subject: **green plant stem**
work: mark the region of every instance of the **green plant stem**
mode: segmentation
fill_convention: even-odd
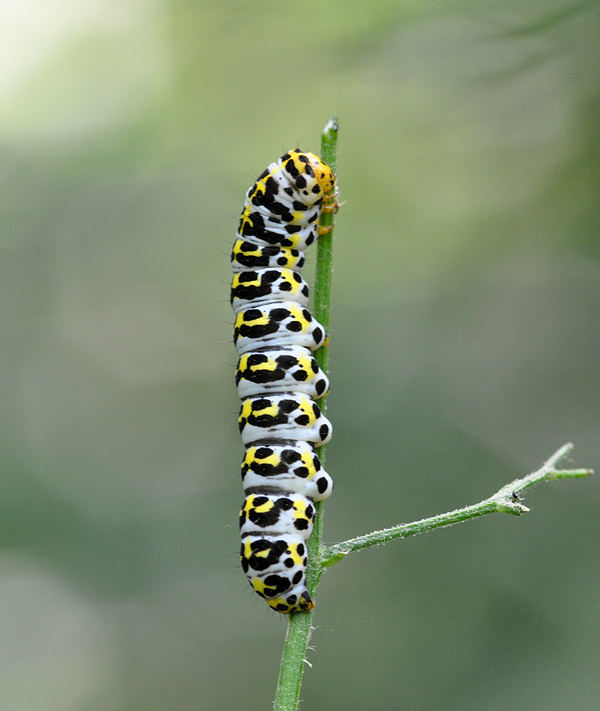
[[[296,711],[299,702],[306,652],[311,631],[311,613],[297,613],[288,615],[288,624],[282,654],[275,698],[273,706],[274,711]]]
[[[321,235],[318,240],[313,303],[313,314],[328,334],[330,327],[330,312],[332,281],[333,243],[333,230],[334,212],[323,212],[320,217],[320,227],[331,227],[329,232]],[[316,561],[323,538],[323,502],[315,502],[316,512],[313,531],[307,545],[309,562],[307,573],[307,588],[311,596],[315,590],[321,573],[309,561]],[[339,129],[337,117],[333,116],[326,124],[321,135],[321,157],[335,173],[337,166],[337,138]],[[315,358],[321,369],[328,375],[329,348],[327,344],[315,352]],[[327,403],[326,396],[316,402],[324,415]],[[318,448],[318,454],[322,465],[325,465],[325,447]],[[300,613],[305,615],[311,613]]]
[[[274,711],[295,711],[298,706],[306,652],[311,631],[311,612],[289,614],[287,633],[284,642],[274,705]],[[332,251],[333,231],[331,230],[319,237],[317,245],[317,261],[313,294],[313,313],[316,319],[329,332],[332,273]],[[322,502],[315,503],[316,513],[313,531],[307,545],[309,562],[307,570],[307,590],[313,595],[323,569],[317,563],[323,536],[323,519]],[[322,132],[321,141],[321,158],[336,172],[338,117],[332,117],[327,123]],[[322,370],[327,374],[329,350],[326,346],[321,348],[315,353],[315,357]],[[320,220],[320,226],[333,226],[333,212],[322,212]],[[321,398],[318,402],[320,409],[325,412],[327,399]],[[321,462],[324,463],[324,446],[318,452]]]

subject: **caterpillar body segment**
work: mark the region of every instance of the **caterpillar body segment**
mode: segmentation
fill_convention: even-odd
[[[284,444],[259,444],[247,446],[241,467],[243,487],[246,493],[277,490],[292,493],[302,493],[308,498],[314,501],[320,501],[329,497],[333,489],[333,480],[324,469],[313,445],[304,441],[291,441]]]
[[[309,288],[300,273],[305,263],[304,249],[332,228],[318,226],[321,213],[335,210],[337,193],[334,172],[317,156],[294,148],[269,165],[247,192],[231,254],[233,277],[230,300],[235,313],[234,342],[239,355],[235,380],[242,401],[238,421],[245,452],[241,467],[245,498],[240,514],[241,565],[253,589],[278,613],[302,612],[314,609],[314,603],[306,588],[307,540],[311,533],[315,516],[314,502],[329,498],[333,489],[332,479],[322,466],[316,450],[331,439],[332,423],[323,415],[315,401],[329,392],[329,381],[311,353],[328,342],[325,331],[308,310]]]
[[[314,609],[314,604],[306,588],[306,579],[305,572],[308,561],[305,539],[301,536],[288,533],[281,537],[265,535],[242,537],[240,556],[242,567],[254,590],[275,610],[283,613],[308,611]]]
[[[267,268],[240,272],[236,273],[232,281],[230,300],[233,309],[236,313],[245,308],[271,302],[276,302],[284,300],[293,301],[303,306],[307,305],[309,298],[309,290],[308,285],[299,272],[285,268]]]
[[[236,317],[234,325],[234,342],[239,354],[259,348],[296,345],[315,350],[326,343],[326,334],[324,329],[312,316],[309,310],[297,303],[290,301],[282,301],[261,304],[240,310]]]
[[[332,434],[332,426],[329,420],[322,414],[316,402],[302,393],[284,393],[245,399],[242,403],[238,420],[239,428],[243,443],[247,445],[265,440],[300,440],[310,442],[320,447],[330,441]]]
[[[270,268],[286,268],[299,271],[305,266],[305,257],[304,252],[296,249],[288,248],[277,245],[262,245],[239,237],[234,243],[231,255],[231,264],[233,273],[250,269]]]
[[[236,384],[241,399],[271,392],[289,392],[304,393],[315,399],[323,397],[329,392],[329,380],[320,367],[309,349],[297,346],[284,346],[276,348],[245,352],[240,358],[236,368]]]
[[[307,540],[312,530],[315,513],[314,505],[302,494],[251,494],[246,497],[240,513],[240,532],[242,536],[266,532],[270,535],[285,535],[291,531],[302,536]]]

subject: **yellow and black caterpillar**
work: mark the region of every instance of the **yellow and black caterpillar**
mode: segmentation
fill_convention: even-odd
[[[306,308],[310,291],[300,272],[305,262],[303,250],[328,228],[319,228],[320,212],[334,210],[336,181],[332,169],[317,156],[294,148],[268,167],[248,190],[231,256],[234,275],[231,290],[231,304],[235,313],[234,342],[240,356],[236,369],[236,382],[242,403],[238,422],[245,451],[241,469],[245,498],[240,515],[241,565],[255,591],[276,611],[285,613],[311,610],[315,606],[306,588],[307,540],[311,534],[315,513],[313,502],[329,498],[333,487],[332,479],[324,470],[314,449],[331,440],[332,426],[313,400],[327,394],[330,383],[311,353],[326,342],[326,332]]]

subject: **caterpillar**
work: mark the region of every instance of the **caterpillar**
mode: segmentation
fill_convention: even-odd
[[[305,263],[304,249],[330,228],[319,227],[320,213],[334,210],[336,181],[332,169],[317,156],[294,149],[284,154],[261,174],[247,192],[231,257],[233,276],[230,299],[235,316],[233,340],[239,355],[235,379],[241,402],[238,424],[245,451],[241,469],[245,498],[240,514],[241,566],[253,589],[276,611],[286,613],[312,610],[315,606],[306,586],[307,546],[315,516],[314,502],[330,497],[334,485],[315,450],[330,440],[333,428],[314,400],[329,393],[329,381],[311,353],[328,342],[326,332],[306,308],[310,289],[300,273]]]

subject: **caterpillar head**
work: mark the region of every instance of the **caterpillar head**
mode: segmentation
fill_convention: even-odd
[[[335,187],[335,177],[331,168],[319,157],[313,153],[303,152],[298,148],[290,150],[281,160],[290,181],[307,202],[313,203],[322,198]]]
[[[311,153],[307,153],[305,154],[308,159],[314,173],[314,176],[323,194],[326,194],[334,188],[336,183],[335,176],[331,168],[319,157]]]

